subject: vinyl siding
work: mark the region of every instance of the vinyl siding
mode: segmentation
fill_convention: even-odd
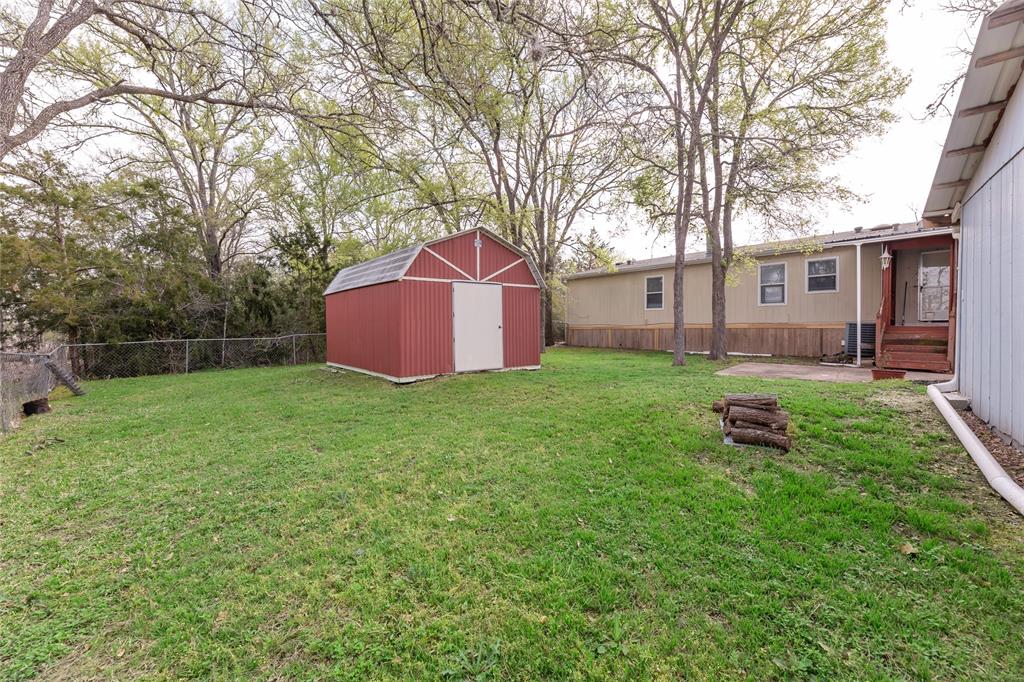
[[[757,263],[786,263],[787,302],[782,305],[759,305],[758,266],[752,263],[733,269],[727,291],[727,324],[776,325],[841,325],[856,318],[856,297],[855,246],[843,246],[809,254],[790,254],[762,257]],[[567,322],[571,327],[672,325],[673,273],[671,267],[659,270],[623,273],[569,280],[567,299]],[[687,265],[684,276],[684,296],[685,318],[688,325],[709,325],[711,321],[711,268],[709,263]],[[862,247],[862,318],[865,323],[874,321],[878,311],[881,290],[880,245],[869,244]],[[806,288],[806,261],[833,256],[837,258],[838,292],[807,293]],[[645,310],[645,277],[664,276],[664,308],[660,310]]]

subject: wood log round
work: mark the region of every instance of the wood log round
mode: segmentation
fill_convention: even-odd
[[[728,435],[737,443],[755,445],[764,445],[778,448],[788,452],[791,446],[791,440],[786,436],[782,434],[769,431],[749,429],[732,428]]]
[[[752,409],[757,409],[769,411],[779,411],[779,407],[775,406],[751,401],[726,401],[726,406],[731,406],[746,407]]]
[[[752,429],[757,430],[764,430],[779,433],[785,433],[785,429],[779,429],[772,426],[739,420],[737,421],[728,421],[730,428]]]
[[[730,405],[728,411],[728,418],[733,421],[742,421],[760,424],[770,427],[774,430],[785,431],[788,425],[788,415],[782,411],[774,411],[762,410]]]
[[[741,402],[754,403],[767,406],[777,406],[777,394],[726,394],[724,398],[726,403],[737,402]]]

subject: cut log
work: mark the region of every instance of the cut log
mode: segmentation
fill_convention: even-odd
[[[772,411],[729,405],[728,418],[734,422],[741,421],[764,425],[769,427],[774,430],[785,431],[788,425],[788,416],[785,412],[779,411]]]
[[[780,409],[776,406],[769,405],[751,401],[735,401],[731,400],[726,403],[727,406],[736,406],[769,411],[777,411]]]
[[[759,424],[747,421],[738,420],[736,421],[730,420],[729,424],[731,428],[763,430],[779,433],[785,433],[785,429],[769,425]]]
[[[731,403],[735,401],[740,402],[755,403],[773,407],[777,406],[777,394],[727,394],[725,397],[725,403]]]
[[[725,400],[717,400],[712,403],[712,408],[714,412],[720,413],[724,412],[725,406]]]
[[[728,435],[737,443],[755,445],[762,445],[774,447],[781,449],[785,451],[789,451],[791,444],[791,440],[783,434],[769,431],[750,429],[732,428]]]

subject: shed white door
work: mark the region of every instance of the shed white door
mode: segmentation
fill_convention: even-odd
[[[465,282],[453,282],[453,343],[455,372],[501,369],[503,365],[502,298],[502,286],[498,284],[489,284]]]

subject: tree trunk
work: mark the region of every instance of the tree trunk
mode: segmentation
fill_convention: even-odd
[[[556,342],[555,335],[555,327],[553,317],[553,290],[549,287],[542,293],[543,299],[544,337],[546,346],[551,346]]]
[[[686,364],[685,353],[684,302],[683,298],[684,286],[685,251],[686,233],[685,228],[677,228],[676,241],[676,254],[673,281],[673,364],[679,366]]]
[[[686,364],[685,353],[684,278],[686,243],[689,224],[689,212],[691,205],[690,191],[692,184],[694,157],[691,151],[686,148],[686,142],[682,135],[683,122],[677,108],[675,137],[676,151],[677,191],[674,222],[675,244],[675,257],[673,283],[673,365],[681,366]],[[677,96],[681,99],[679,76],[677,72]]]
[[[712,336],[709,357],[714,360],[727,358],[726,295],[726,273],[721,261],[721,249],[715,248],[712,260]]]
[[[204,236],[206,241],[204,248],[206,258],[208,273],[211,279],[215,281],[219,280],[222,273],[223,267],[221,256],[221,252],[216,234],[209,231],[204,231]]]
[[[550,285],[542,292],[544,311],[544,337],[546,346],[554,345],[557,341],[556,336],[554,314],[554,290]],[[545,282],[550,281],[550,274],[556,271],[556,263],[550,239],[545,239],[544,256],[541,275]]]

